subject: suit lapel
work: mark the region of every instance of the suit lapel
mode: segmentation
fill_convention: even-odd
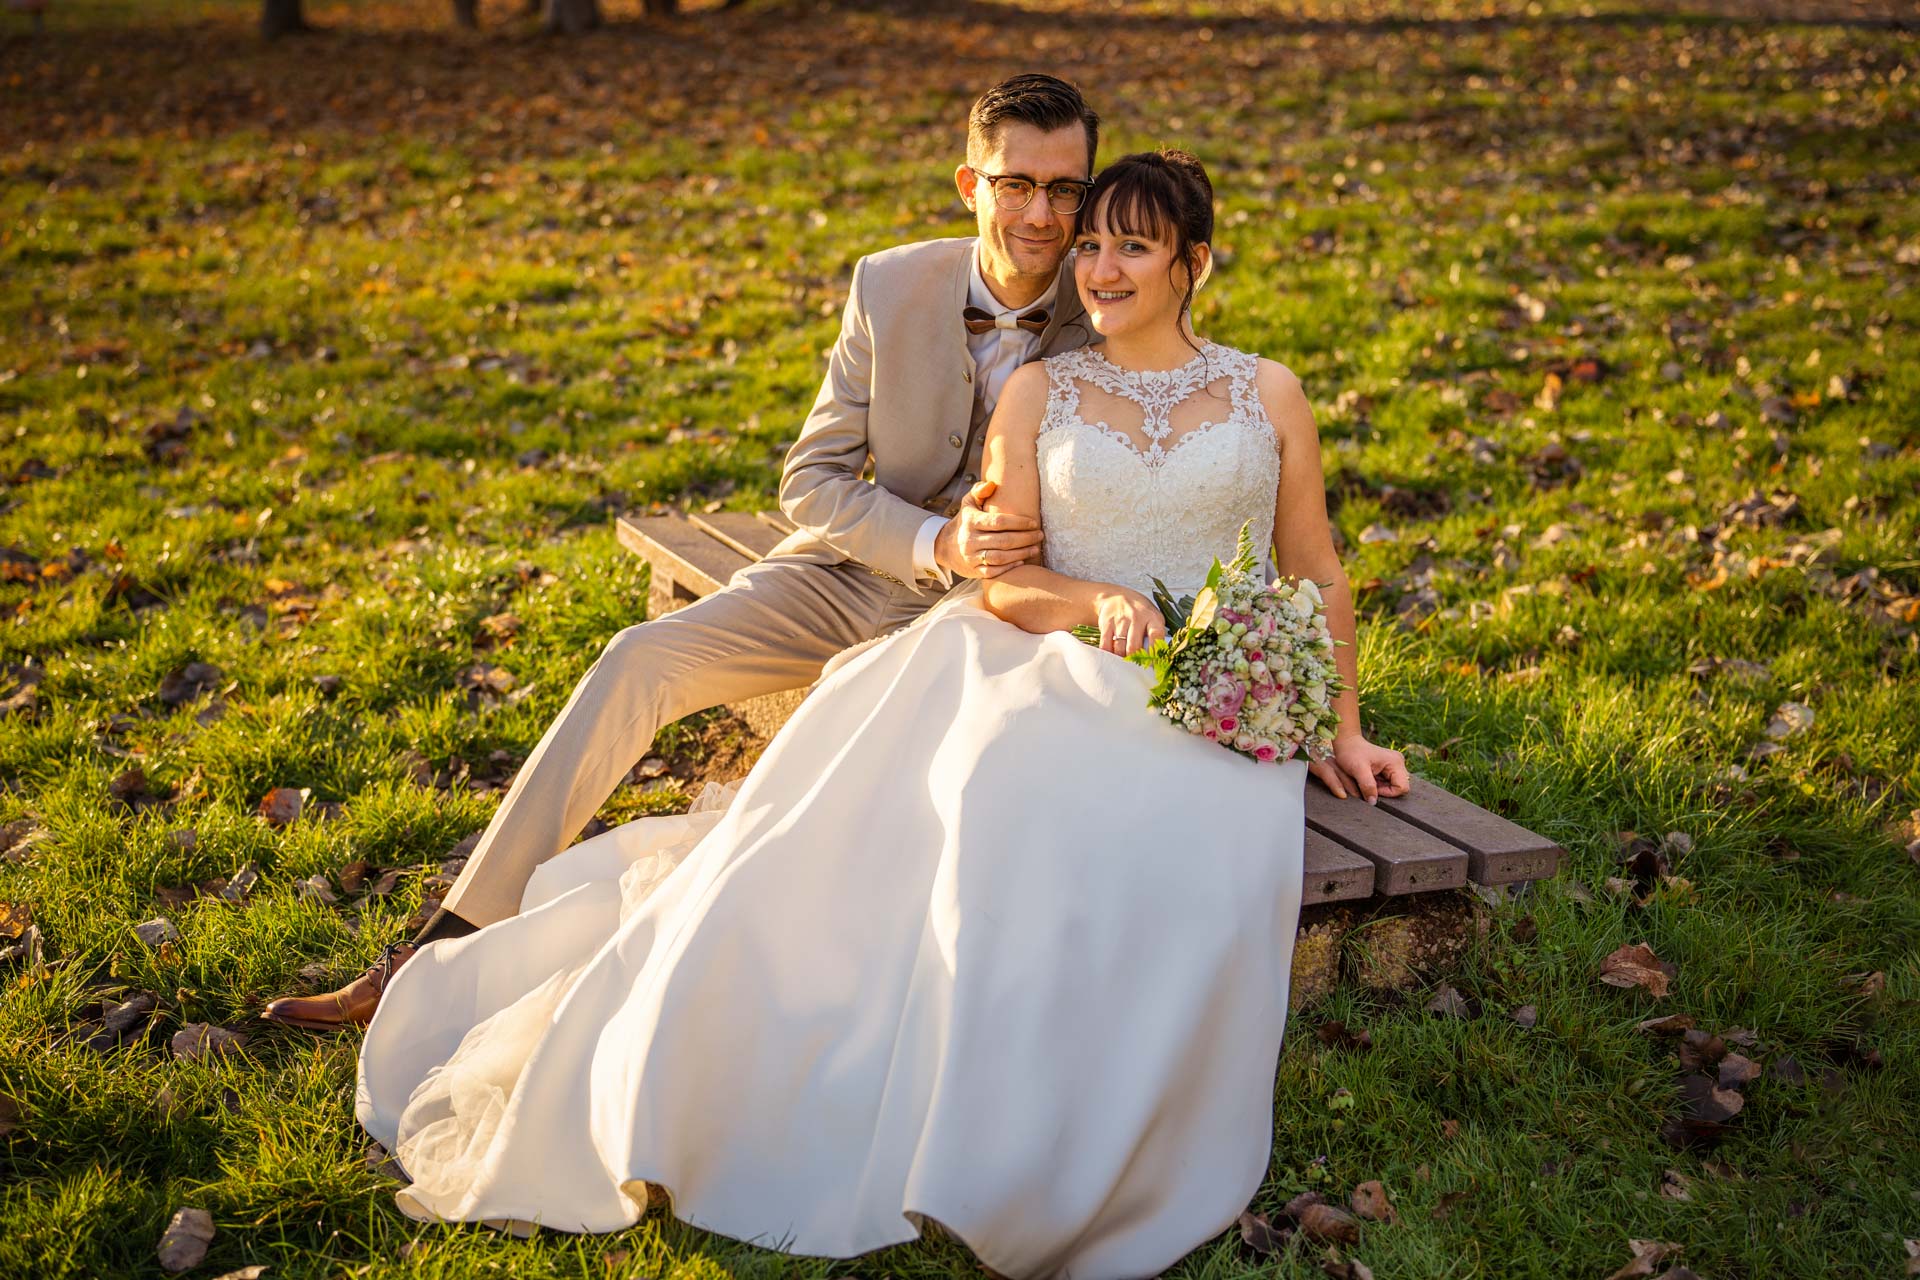
[[[974,238],[969,238],[966,251],[958,256],[957,267],[950,281],[948,312],[956,346],[969,381],[978,369],[967,342],[968,335],[961,315],[968,304],[974,256]]]

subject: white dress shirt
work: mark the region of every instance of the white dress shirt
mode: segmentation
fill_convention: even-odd
[[[1028,361],[1041,344],[1041,335],[1018,327],[1013,321],[1033,308],[1052,309],[1058,289],[1058,276],[1042,295],[1021,308],[1009,308],[995,297],[981,272],[977,239],[973,249],[967,302],[995,316],[1000,325],[978,334],[967,333],[967,348],[975,363],[974,396],[984,415],[990,417],[1001,391],[1014,370]],[[915,541],[914,563],[922,578],[952,586],[952,575],[937,565],[935,557],[936,537],[948,518],[934,515],[925,522]]]

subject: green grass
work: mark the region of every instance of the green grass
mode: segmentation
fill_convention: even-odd
[[[496,792],[612,632],[645,616],[646,572],[609,531],[619,509],[771,505],[780,457],[812,399],[853,258],[899,240],[967,231],[948,179],[969,93],[1036,62],[1077,77],[1110,121],[1103,155],[1176,141],[1208,160],[1218,188],[1220,269],[1199,303],[1202,331],[1290,364],[1314,401],[1349,574],[1361,591],[1364,707],[1374,737],[1412,747],[1420,771],[1566,846],[1563,877],[1499,908],[1452,981],[1481,1014],[1466,1022],[1424,1014],[1425,997],[1343,992],[1295,1017],[1279,1067],[1272,1174],[1253,1208],[1382,1179],[1402,1215],[1349,1251],[1383,1277],[1607,1275],[1629,1259],[1628,1239],[1672,1240],[1700,1276],[1894,1276],[1920,1228],[1918,866],[1903,850],[1920,796],[1920,412],[1920,36],[1864,22],[1739,20],[1658,5],[1325,3],[1108,6],[1050,1],[919,18],[885,7],[759,6],[656,24],[614,4],[615,27],[581,43],[532,40],[505,6],[469,36],[424,2],[314,5],[328,33],[261,49],[239,4],[56,5],[39,39],[13,14],[0,27],[0,548],[0,661],[39,677],[32,704],[0,718],[0,815],[45,833],[0,870],[0,901],[23,904],[43,934],[43,962],[0,961],[0,1089],[20,1114],[0,1139],[0,1275],[160,1275],[153,1249],[173,1208],[206,1207],[220,1228],[202,1275],[263,1262],[274,1276],[974,1275],[960,1246],[925,1242],[846,1263],[803,1262],[703,1234],[656,1213],[622,1237],[513,1239],[403,1219],[351,1119],[355,1041],[250,1030],[265,998],[362,966],[423,902],[434,862],[488,817]],[[1796,1058],[1806,1083],[1763,1077],[1716,1148],[1676,1151],[1658,1132],[1677,1099],[1675,1046],[1634,1026],[1669,1011],[1756,1035],[1761,1064]],[[1690,835],[1671,884],[1642,906],[1606,888],[1621,831]],[[1258,1262],[1230,1234],[1199,1249],[1178,1276],[1320,1275],[1313,1248]],[[390,895],[324,906],[295,887],[356,860],[410,869]],[[1597,984],[1599,961],[1638,940],[1679,967],[1667,998]],[[104,1053],[73,1032],[136,991],[159,1002],[145,1034]],[[245,1053],[209,1064],[174,1061],[166,1038],[190,1021],[248,1028]],[[244,907],[160,896],[251,863],[261,880]],[[254,809],[278,785],[338,814],[269,829]],[[706,720],[668,730],[655,748],[694,770],[717,730]],[[161,680],[195,660],[221,668],[213,689],[170,707]],[[1773,756],[1748,757],[1786,701],[1815,716]],[[471,700],[461,673],[477,661],[506,668],[519,696]],[[1312,1031],[1330,1018],[1369,1029],[1371,1052],[1325,1048]],[[673,789],[616,796],[610,821],[687,802]],[[134,765],[161,802],[127,808],[108,783]],[[182,936],[156,953],[131,928],[161,914]],[[512,641],[485,648],[484,617],[517,615]],[[1688,1200],[1662,1195],[1665,1170],[1692,1178]]]

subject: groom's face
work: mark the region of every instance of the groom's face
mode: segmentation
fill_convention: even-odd
[[[1054,278],[1071,242],[1076,214],[1055,212],[1045,193],[1036,189],[1024,209],[1003,209],[995,198],[991,184],[974,172],[1023,177],[1039,184],[1060,180],[1088,180],[1088,135],[1078,124],[1050,132],[1019,122],[1003,124],[986,154],[974,155],[955,171],[961,196],[974,213],[978,229],[982,271],[990,285],[999,284],[1038,294]]]

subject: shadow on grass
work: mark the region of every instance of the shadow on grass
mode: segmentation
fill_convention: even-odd
[[[1137,84],[1148,71],[1233,79],[1249,71],[1234,56],[1234,44],[1298,36],[1357,38],[1365,48],[1315,55],[1344,66],[1359,57],[1382,77],[1433,74],[1416,61],[1438,44],[1460,43],[1464,57],[1498,54],[1502,38],[1547,47],[1559,31],[1643,30],[1680,25],[1743,39],[1781,28],[1841,27],[1869,31],[1920,31],[1909,7],[1880,0],[1752,7],[1720,0],[1613,7],[1601,12],[1444,16],[1353,0],[1348,17],[1231,13],[1213,16],[1090,7],[1064,11],[990,0],[957,0],[933,13],[905,0],[849,0],[827,8],[787,1],[657,20],[613,6],[606,26],[582,39],[549,38],[520,9],[490,11],[480,32],[455,28],[445,6],[420,0],[316,8],[317,30],[269,44],[258,37],[251,6],[168,10],[123,23],[115,13],[77,17],[38,36],[19,26],[0,35],[0,55],[18,77],[0,113],[0,125],[17,146],[107,140],[142,134],[210,138],[232,133],[299,134],[314,130],[460,140],[483,149],[570,136],[582,147],[648,124],[695,134],[761,121],[774,130],[785,116],[842,93],[860,102],[877,130],[895,125],[902,107],[936,94],[962,103],[985,84],[1023,65],[1050,65],[1087,85]]]

